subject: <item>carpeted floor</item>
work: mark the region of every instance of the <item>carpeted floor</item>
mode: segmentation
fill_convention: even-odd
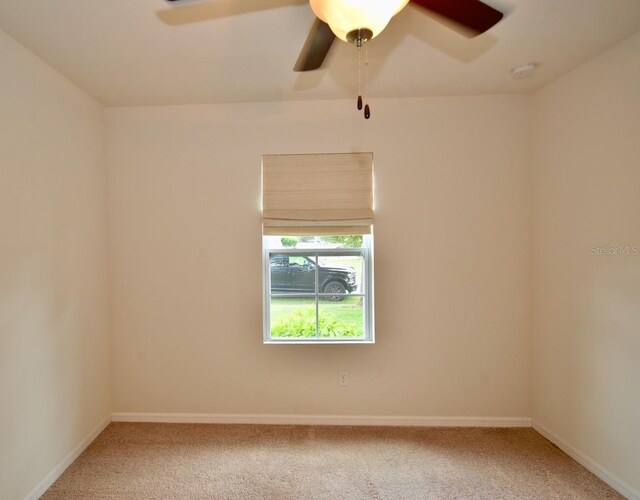
[[[532,429],[488,429],[224,425],[147,424],[112,423],[43,496],[49,499],[204,499],[564,499],[602,499],[622,497]]]

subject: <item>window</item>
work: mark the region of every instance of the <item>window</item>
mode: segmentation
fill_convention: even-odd
[[[270,343],[371,343],[374,339],[373,309],[372,154],[355,153],[331,155],[283,155],[263,157],[263,247],[264,287],[264,341]]]
[[[371,236],[352,235],[346,236],[296,236],[264,236],[265,300],[265,342],[369,342],[373,340],[373,329]],[[360,239],[360,245],[356,248],[344,244],[351,239]],[[283,241],[290,245],[284,248]]]

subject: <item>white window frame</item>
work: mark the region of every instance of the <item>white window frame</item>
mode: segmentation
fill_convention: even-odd
[[[318,248],[269,248],[267,244],[269,236],[263,236],[263,343],[268,344],[375,344],[373,278],[373,248],[372,235],[363,235],[363,247],[359,248],[328,249]],[[362,256],[363,260],[362,283],[362,290],[357,293],[346,294],[347,297],[363,297],[363,325],[364,337],[359,339],[349,338],[323,338],[318,336],[319,306],[320,298],[333,294],[323,293],[318,290],[319,280],[318,258],[324,256],[341,256],[344,255],[353,255]],[[316,310],[316,337],[300,338],[293,338],[271,337],[270,310],[272,297],[300,298],[314,298]],[[314,293],[271,293],[271,284],[270,259],[272,254],[282,255],[287,254],[315,257],[316,289]]]

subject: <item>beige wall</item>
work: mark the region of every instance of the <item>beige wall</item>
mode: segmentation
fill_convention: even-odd
[[[351,101],[340,101],[107,109],[107,150],[109,178],[110,256],[113,268],[114,408],[116,412],[193,412],[216,413],[529,417],[529,295],[528,100],[525,96],[375,100],[372,120],[365,122]],[[344,152],[373,150],[375,157],[376,206],[376,298],[377,344],[370,346],[266,346],[262,344],[260,184],[260,155],[264,153]],[[337,388],[337,370],[350,370],[351,387]]]
[[[110,412],[110,364],[106,300],[105,184],[103,162],[103,112],[101,107],[6,35],[0,31],[0,278],[0,498],[9,500],[22,498],[44,479]]]
[[[640,253],[640,38],[638,34],[557,81],[536,95],[533,102],[533,249],[534,305],[532,399],[534,420],[568,444],[640,493],[640,431],[640,255],[593,255],[592,247],[634,246]]]

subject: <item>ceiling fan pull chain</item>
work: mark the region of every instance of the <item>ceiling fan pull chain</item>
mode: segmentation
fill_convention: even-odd
[[[368,86],[368,49],[365,45],[365,75],[364,80],[365,78],[364,88],[365,100],[367,100]],[[365,119],[370,119],[370,107],[368,103],[366,103],[364,109],[364,115]]]
[[[357,44],[358,58],[358,86],[357,109],[362,111],[363,103],[362,94],[361,87],[362,89],[361,78],[361,65],[362,67],[361,58],[361,51],[362,43],[359,39]]]
[[[358,87],[357,110],[363,110],[363,102],[366,102],[366,93],[368,89],[368,49],[365,44],[364,73],[364,86],[362,80],[362,57],[361,53],[363,44],[368,40],[362,36],[359,30],[356,38],[355,36],[352,41],[355,42],[358,52]],[[364,104],[364,115],[365,119],[370,119],[370,108],[368,104]]]

